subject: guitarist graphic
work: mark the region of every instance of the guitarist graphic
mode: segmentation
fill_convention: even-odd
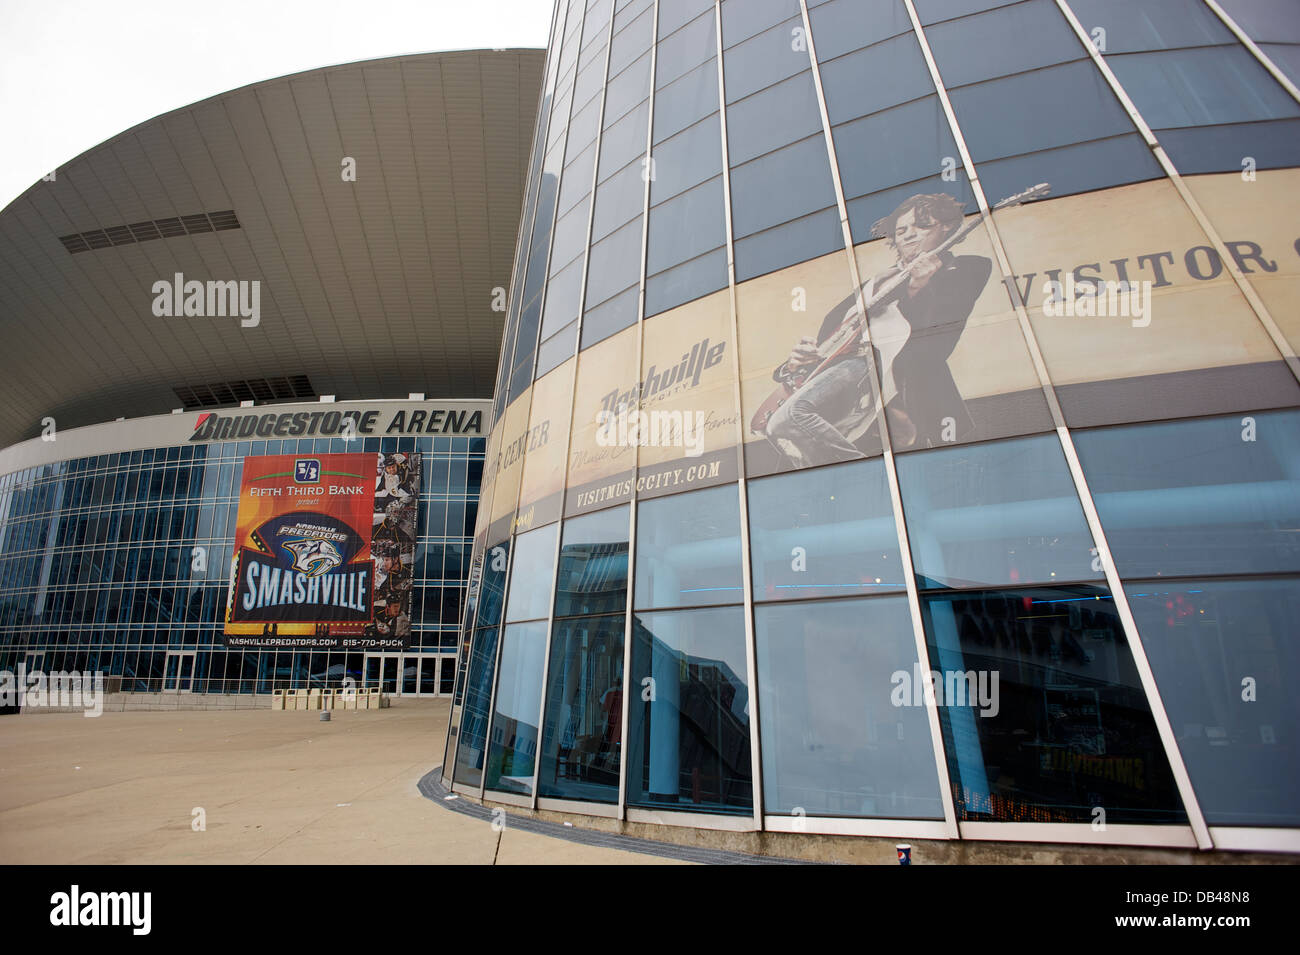
[[[883,387],[893,444],[897,450],[938,445],[947,437],[960,440],[975,429],[947,363],[992,272],[992,261],[981,255],[955,255],[950,249],[981,220],[977,217],[963,225],[962,203],[943,193],[914,195],[874,225],[873,233],[887,239],[897,255],[896,264],[867,283],[862,294],[868,305],[871,337]],[[810,466],[858,458],[864,452],[855,445],[874,418],[864,327],[854,294],[829,311],[819,328],[817,338],[802,337],[772,376],[781,386],[755,413],[750,429],[771,439],[794,466]],[[1048,192],[1042,184],[997,204],[998,209]]]

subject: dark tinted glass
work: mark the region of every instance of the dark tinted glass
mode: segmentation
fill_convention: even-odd
[[[821,120],[810,72],[806,71],[728,107],[727,116],[728,157],[733,167],[772,150],[820,131]],[[781,117],[781,122],[773,122],[773,117]]]
[[[934,85],[914,35],[910,32],[842,57],[822,65],[821,73],[829,117],[833,125],[889,107],[935,93]]]
[[[486,737],[498,632],[496,628],[477,631],[471,654],[456,752],[455,782],[473,787],[481,786]]]
[[[1235,42],[1233,35],[1205,3],[1190,0],[1147,0],[1137,4],[1126,0],[1071,0],[1070,6],[1086,32],[1092,35],[1097,28],[1104,30],[1104,45],[1100,51],[1107,54]]]
[[[627,587],[629,510],[626,505],[567,520],[564,525],[556,591],[555,616],[620,612],[625,610]]]
[[[925,34],[945,86],[950,89],[971,83],[1083,58],[1089,54],[1052,0],[1029,0],[1009,7],[1001,7],[986,13],[934,26],[926,30]]]
[[[843,235],[837,209],[828,208],[812,214],[741,239],[735,242],[736,276],[738,282],[843,248]]]
[[[646,284],[645,305],[646,317],[662,312],[727,286],[726,248],[719,248],[694,259],[649,277]]]
[[[1018,822],[1185,823],[1185,816],[1114,603],[1103,588],[1083,587],[923,595],[922,609],[934,688],[958,819]],[[896,685],[897,698],[924,699],[925,676],[917,675]]]
[[[905,583],[899,555],[898,539],[882,461],[877,459],[831,466],[752,481],[747,484],[754,600],[758,601],[869,594],[904,589]]]
[[[943,818],[943,808],[926,708],[893,693],[900,676],[914,678],[917,654],[906,597],[759,607],[755,613],[758,685],[763,708],[761,727],[765,812],[789,812],[800,809],[808,815],[904,818]]]
[[[824,63],[838,56],[905,32],[912,32],[911,22],[902,0],[833,0],[815,6],[810,3],[810,17],[817,56]]]
[[[753,803],[744,614],[740,607],[641,614],[633,622],[632,666],[630,680],[627,799],[629,805],[671,810],[728,813],[751,813]]]
[[[725,94],[727,103],[734,102],[790,76],[808,69],[811,65],[806,43],[798,43],[795,30],[802,32],[802,18],[792,18],[738,44],[724,49],[723,64]]]
[[[1300,808],[1294,796],[1300,786],[1300,710],[1289,685],[1300,664],[1300,651],[1294,638],[1295,622],[1300,619],[1300,582],[1289,580],[1151,581],[1129,584],[1126,590],[1142,641],[1206,820],[1210,825],[1293,826],[1300,824]]]
[[[725,223],[723,213],[722,180],[719,176],[651,209],[649,225],[649,243],[647,253],[647,273],[652,274],[687,260],[721,245],[725,240]]]
[[[712,116],[686,129],[654,147],[654,177],[651,183],[651,204],[655,205],[720,174],[722,170],[722,154],[719,115],[715,112]]]

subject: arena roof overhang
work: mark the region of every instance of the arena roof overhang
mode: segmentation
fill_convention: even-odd
[[[41,433],[47,418],[59,429],[186,408],[311,398],[404,398],[411,392],[458,398],[489,397],[494,385],[503,314],[493,309],[493,289],[508,286],[545,51],[515,50],[419,54],[345,64],[261,82],[164,114],[118,135],[55,170],[0,213],[0,448]]]

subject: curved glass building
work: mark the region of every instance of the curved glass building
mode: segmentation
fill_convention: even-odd
[[[455,790],[487,801],[645,823],[749,831],[1300,852],[1300,706],[1285,680],[1300,669],[1300,231],[1300,21],[1293,4],[1259,0],[561,0],[556,6],[508,305],[443,776]]]

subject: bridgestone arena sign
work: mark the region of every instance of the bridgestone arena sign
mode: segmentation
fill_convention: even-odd
[[[225,414],[216,412],[200,413],[189,441],[193,442],[285,437],[351,437],[437,434],[442,435],[479,435],[483,433],[483,412],[478,410],[429,408],[412,410],[370,409]]]

